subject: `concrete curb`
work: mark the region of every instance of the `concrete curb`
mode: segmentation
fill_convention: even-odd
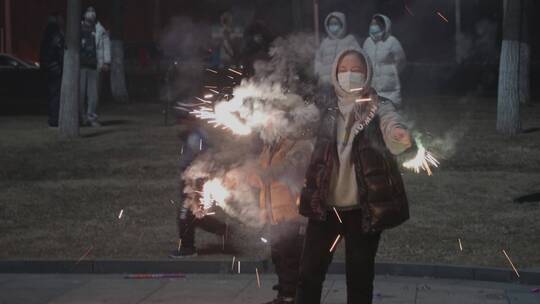
[[[135,261],[119,260],[85,260],[80,262],[67,260],[31,260],[27,261],[19,260],[0,261],[0,273],[40,273],[87,274],[148,273],[237,273],[237,263],[232,268],[232,261],[216,260],[205,260],[183,259],[181,260],[162,260],[158,261],[144,260]],[[519,279],[511,269],[482,267],[459,266],[432,264],[384,263],[376,263],[375,271],[377,275],[385,275],[440,278],[445,279],[455,279],[502,282],[516,282],[533,285],[540,285],[540,270],[519,270]],[[248,273],[255,272],[256,267],[262,272],[273,272],[273,266],[269,260],[252,261],[241,261],[241,273]],[[329,268],[328,274],[345,274],[345,263],[341,261],[335,261]]]

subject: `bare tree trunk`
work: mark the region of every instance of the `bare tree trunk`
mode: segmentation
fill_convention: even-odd
[[[129,98],[126,83],[124,59],[123,34],[124,24],[124,0],[114,0],[111,2],[112,6],[113,18],[111,46],[111,56],[112,60],[111,65],[111,91],[114,100],[118,102],[128,102]]]
[[[521,125],[520,122],[519,80],[520,54],[520,35],[522,6],[523,0],[512,0],[506,2],[506,8],[504,13],[503,28],[503,38],[500,59],[498,93],[497,122],[497,131],[505,135],[514,135],[520,132]]]
[[[80,74],[80,59],[79,55],[80,43],[80,22],[81,0],[67,0],[66,46],[67,48],[64,57],[59,119],[59,130],[61,139],[72,139],[79,136],[79,96],[80,86],[79,82]]]
[[[519,83],[519,99],[522,104],[526,104],[530,102],[530,71],[531,67],[530,62],[530,47],[529,24],[529,12],[532,7],[530,0],[524,0],[523,4],[521,16],[521,27],[520,50]]]

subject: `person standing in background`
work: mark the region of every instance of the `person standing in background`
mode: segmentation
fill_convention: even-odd
[[[319,85],[332,85],[331,72],[335,57],[343,50],[353,48],[360,49],[360,46],[356,39],[353,35],[347,33],[347,26],[345,14],[340,12],[332,12],[325,19],[324,25],[328,36],[324,38],[315,55],[314,70],[315,74],[318,79]]]
[[[48,123],[49,127],[54,128],[58,127],[60,100],[63,66],[63,61],[65,44],[64,29],[64,24],[63,19],[59,13],[54,13],[49,16],[48,23],[43,36],[40,49],[40,68],[46,73],[48,104]]]
[[[387,16],[380,14],[375,14],[372,19],[369,30],[369,36],[364,42],[363,47],[373,63],[373,78],[372,82],[373,88],[377,91],[378,95],[389,99],[399,109],[402,103],[400,78],[399,75],[404,69],[406,62],[406,57],[403,49],[398,39],[391,35],[391,21]]]
[[[83,125],[89,125],[93,127],[99,127],[100,123],[98,121],[97,108],[99,101],[99,92],[100,76],[101,72],[108,72],[111,61],[111,48],[109,35],[106,30],[96,18],[96,12],[93,7],[89,7],[85,13],[81,23],[80,72],[80,113]]]

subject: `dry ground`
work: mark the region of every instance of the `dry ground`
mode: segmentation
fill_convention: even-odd
[[[181,126],[164,126],[158,105],[138,105],[105,107],[103,117],[104,127],[97,129],[84,128],[80,139],[70,142],[58,142],[55,130],[46,128],[46,117],[33,116],[0,117],[0,259],[78,259],[90,248],[88,259],[166,259],[167,253],[177,244],[174,207],[169,200],[176,200]],[[496,101],[487,99],[434,97],[411,101],[407,111],[409,117],[422,132],[432,134],[424,140],[433,145],[443,158],[441,167],[432,177],[405,172],[404,176],[411,206],[411,220],[400,227],[384,233],[378,256],[379,261],[480,265],[508,267],[501,250],[506,249],[518,267],[540,267],[540,202],[517,204],[512,199],[522,195],[540,192],[540,132],[528,132],[513,138],[505,138],[495,132]],[[257,234],[241,227],[235,242],[242,258],[261,258],[267,252],[257,239]],[[231,258],[215,250],[221,246],[221,238],[198,231],[198,246],[209,254],[197,258]],[[540,105],[523,108],[523,125],[525,129],[540,127]],[[462,239],[463,251],[459,251],[458,238]],[[121,209],[125,210],[122,219],[117,219]],[[343,256],[341,243],[337,256]]]

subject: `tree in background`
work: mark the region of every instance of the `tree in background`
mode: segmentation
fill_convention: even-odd
[[[497,118],[497,131],[505,135],[515,135],[520,132],[521,128],[520,115],[520,101],[524,94],[521,91],[522,87],[521,82],[525,81],[529,81],[528,76],[520,71],[524,65],[529,69],[529,58],[522,58],[522,46],[528,42],[523,42],[524,37],[523,32],[523,17],[525,13],[525,5],[528,0],[507,0],[504,4],[503,33],[499,71],[498,97]],[[526,80],[521,78],[526,76]]]
[[[530,21],[530,10],[532,10],[532,5],[531,0],[523,0],[523,5],[521,15],[521,30],[520,47],[519,88],[520,101],[522,104],[526,104],[530,102],[531,95],[530,88],[530,69],[531,71],[530,50],[531,52],[530,45],[529,27]]]
[[[118,102],[128,102],[129,98],[126,83],[124,57],[123,35],[124,27],[124,13],[125,5],[124,0],[111,0],[112,10],[112,16],[111,43],[111,55],[112,59],[111,70],[111,91],[114,100]]]
[[[66,49],[64,57],[60,107],[59,120],[59,130],[61,139],[72,139],[79,136],[79,94],[80,86],[79,82],[80,64],[79,49],[80,51],[80,24],[81,0],[67,0],[67,7],[66,38]]]

